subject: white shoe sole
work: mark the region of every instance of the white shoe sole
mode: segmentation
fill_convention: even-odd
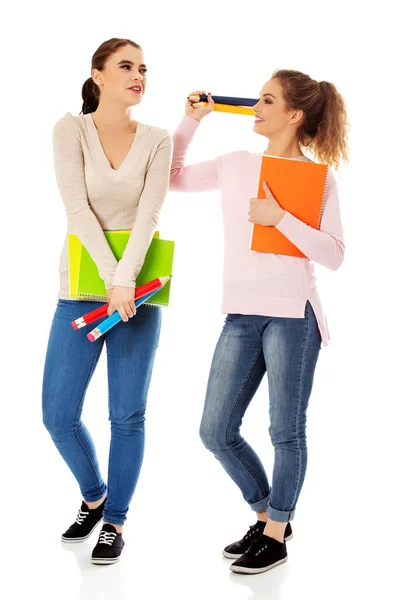
[[[229,559],[235,559],[235,560],[241,557],[243,555],[241,554],[237,554],[229,553],[224,550],[223,552],[223,556]],[[285,542],[287,542],[293,538],[293,533],[286,537],[285,538]]]
[[[223,552],[223,556],[226,558],[231,559],[237,559],[241,557],[243,555],[241,554],[237,554],[229,553],[224,550]]]
[[[118,557],[112,558],[103,559],[101,558],[93,558],[92,556],[91,560],[92,564],[103,565],[107,565],[116,563],[121,557],[123,552],[123,550],[120,555]]]
[[[267,571],[287,561],[288,557],[285,557],[285,558],[278,561],[266,567],[255,569],[246,567],[231,565],[230,568],[233,572],[241,574],[259,574]]]
[[[94,526],[92,529],[86,536],[78,538],[65,538],[64,536],[60,536],[63,543],[80,543],[88,539],[102,520],[102,517]]]

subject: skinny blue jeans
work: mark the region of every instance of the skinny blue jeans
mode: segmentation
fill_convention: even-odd
[[[228,474],[240,489],[246,501],[255,512],[268,511],[268,517],[275,521],[286,522],[294,518],[295,509],[304,480],[307,466],[306,415],[316,365],[321,345],[321,337],[312,307],[308,301],[305,310],[305,318],[285,318],[228,314],[213,357],[200,431],[200,435],[204,444],[214,455]],[[258,456],[240,432],[243,417],[263,378],[267,372],[269,392],[270,437],[274,448],[274,464],[271,484]]]
[[[127,322],[121,322],[92,344],[85,336],[96,324],[75,331],[70,323],[83,314],[104,304],[99,302],[59,299],[51,327],[44,369],[42,396],[44,424],[62,457],[78,482],[83,499],[88,502],[95,502],[107,494],[103,517],[104,521],[123,526],[138,479],[143,459],[145,434],[145,414],[148,392],[161,326],[161,307],[139,306],[136,315]],[[107,485],[102,478],[93,441],[81,418],[82,409],[86,391],[104,346],[107,350],[108,387],[109,393],[109,419],[111,423],[111,436]]]

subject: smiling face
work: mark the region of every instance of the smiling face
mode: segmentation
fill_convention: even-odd
[[[120,102],[127,107],[139,104],[146,87],[146,75],[147,69],[144,63],[143,51],[128,44],[119,49],[109,57],[102,71],[93,68],[92,75],[93,79],[100,89],[101,97],[114,101]]]
[[[260,99],[253,108],[256,116],[254,128],[254,132],[269,138],[278,136],[291,130],[294,134],[299,125],[303,116],[302,111],[296,110],[289,110],[283,96],[283,91],[279,80],[273,78],[265,83],[260,93]]]

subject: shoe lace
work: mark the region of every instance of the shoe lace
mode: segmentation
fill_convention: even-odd
[[[117,534],[112,532],[102,531],[101,530],[98,543],[101,544],[106,544],[110,546],[112,545],[115,539]]]
[[[256,534],[260,534],[260,530],[258,525],[257,524],[250,526],[250,527],[243,539],[245,540],[249,539],[255,535]]]
[[[246,553],[251,554],[255,556],[257,556],[263,552],[267,549],[268,545],[262,537],[259,538],[253,541],[251,545],[246,552]]]
[[[89,512],[82,511],[80,508],[76,518],[76,524],[77,522],[80,526],[84,521],[85,519],[89,514]]]

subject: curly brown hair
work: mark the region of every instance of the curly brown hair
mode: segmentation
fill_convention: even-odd
[[[272,78],[280,82],[283,92],[283,96],[289,110],[303,110],[304,118],[297,130],[298,142],[303,150],[310,150],[316,159],[318,161],[338,169],[342,163],[348,163],[348,151],[347,140],[349,128],[345,103],[343,98],[332,83],[325,81],[320,82],[313,80],[310,76],[295,70],[278,70],[273,73]]]
[[[113,38],[102,43],[92,56],[91,68],[101,71],[104,69],[105,64],[112,54],[116,52],[119,48],[130,45],[140,50],[142,50],[139,44],[136,43],[131,40],[122,38]],[[93,112],[97,109],[99,102],[100,92],[99,88],[90,76],[85,82],[82,87],[82,97],[83,101],[81,113],[85,114]]]

